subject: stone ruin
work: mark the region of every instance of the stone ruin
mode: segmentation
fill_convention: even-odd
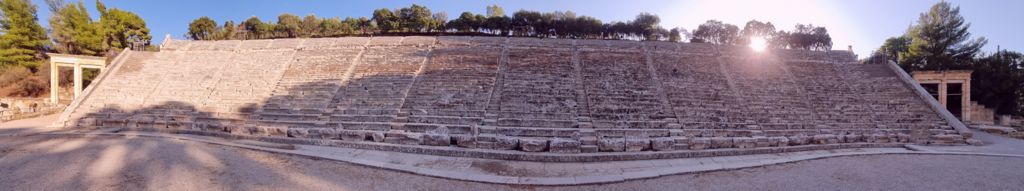
[[[897,71],[883,64],[857,64],[852,52],[771,50],[760,54],[745,47],[686,43],[487,37],[409,36],[227,41],[167,41],[158,52],[131,52],[117,59],[110,72],[67,111],[66,127],[147,129],[255,139],[432,154],[524,160],[573,161],[619,160],[748,154],[820,149],[899,146],[906,143],[929,144],[963,144],[971,135],[956,130],[903,80]]]

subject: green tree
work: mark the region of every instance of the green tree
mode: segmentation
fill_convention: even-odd
[[[432,16],[431,10],[423,6],[414,4],[407,8],[403,8],[399,9],[398,13],[401,23],[402,30],[405,31],[421,32],[430,28],[434,20]]]
[[[318,36],[318,32],[320,31],[319,27],[320,27],[322,20],[314,15],[311,14],[304,16],[300,26],[301,31],[300,32],[300,37],[309,38],[309,37]]]
[[[777,32],[774,26],[771,22],[761,22],[756,20],[748,21],[740,32],[740,38],[736,40],[738,45],[747,45],[750,43],[750,39],[755,37],[759,37],[767,40],[775,38]]]
[[[398,15],[391,11],[385,8],[374,10],[372,19],[380,30],[385,33],[401,29],[401,23]]]
[[[328,19],[323,19],[319,23],[319,27],[320,31],[318,32],[321,36],[330,37],[336,36],[344,34],[348,34],[350,26],[344,26],[347,24],[337,17]]]
[[[59,52],[69,54],[76,54],[101,56],[105,50],[103,46],[104,37],[101,33],[99,25],[92,20],[82,2],[66,4],[59,0],[47,0],[53,12],[50,19],[52,40],[57,44],[53,47]]]
[[[432,15],[432,21],[431,25],[432,30],[441,31],[443,31],[448,28],[445,25],[448,19],[448,14],[445,12],[437,12]]]
[[[715,20],[710,20],[705,23],[698,26],[698,27],[693,33],[694,39],[699,42],[704,42],[718,44],[734,44],[738,34],[739,30],[737,26],[725,23]],[[691,40],[692,43],[695,40]]]
[[[510,32],[511,24],[511,18],[504,16],[500,16],[498,17],[490,17],[485,20],[483,24],[483,27],[488,29],[492,34],[499,34],[505,36]]]
[[[151,36],[144,20],[136,14],[115,8],[108,10],[101,1],[96,1],[97,10],[101,13],[100,26],[100,31],[103,36],[103,50],[130,48],[138,50],[150,45]]]
[[[963,68],[988,41],[984,38],[976,38],[972,40],[968,30],[970,26],[959,13],[959,8],[943,1],[932,6],[928,12],[921,13],[916,25],[911,27],[907,34],[911,40],[906,57],[899,63],[906,69],[915,70],[919,69],[932,70],[942,70]]]
[[[632,23],[634,26],[637,34],[643,40],[658,40],[657,33],[659,28],[660,18],[656,15],[648,13],[641,13],[635,17]]]
[[[292,38],[299,37],[301,28],[300,27],[302,21],[298,16],[291,14],[285,13],[278,16],[277,24],[274,28],[275,33],[276,32],[275,36],[279,36],[283,35],[285,37]]]
[[[229,20],[224,23],[218,39],[229,40],[231,40],[236,39],[237,27],[234,22]]]
[[[271,36],[274,29],[273,25],[262,22],[259,18],[254,16],[255,17],[251,17],[242,23],[243,28],[246,30],[247,34],[245,39],[254,39],[271,38],[274,36]]]
[[[591,39],[600,37],[603,31],[603,25],[602,21],[592,17],[586,16],[577,17],[576,25],[580,32],[580,38],[587,38]]]
[[[0,69],[11,66],[25,66],[36,70],[40,59],[48,44],[48,40],[44,29],[39,25],[36,13],[36,6],[32,5],[28,0],[0,0]]]
[[[679,28],[674,28],[670,30],[669,35],[669,41],[672,42],[679,42],[682,40],[681,31],[680,33],[681,29]]]
[[[475,31],[474,25],[477,21],[473,13],[469,12],[463,12],[459,17],[455,19],[448,22],[447,26],[451,29],[456,30],[460,32],[466,32]]]
[[[794,31],[782,34],[786,34],[785,38],[786,47],[791,49],[814,50],[825,51],[831,49],[832,45],[831,38],[827,31],[824,27],[818,27],[811,25],[797,24]]]
[[[496,5],[491,5],[486,7],[486,17],[490,18],[491,17],[501,17],[505,16],[504,10],[500,6]]]
[[[998,114],[1005,114],[1018,115],[1022,114],[1022,103],[1021,98],[1024,97],[1024,55],[1018,52],[1004,51],[998,51],[1000,52],[979,58],[969,66],[973,71],[971,85],[971,97],[983,105],[993,108]]]
[[[199,18],[192,21],[189,25],[189,30],[187,34],[191,39],[198,40],[215,40],[215,37],[218,32],[216,22],[208,17],[204,16]]]
[[[884,59],[881,61],[889,60],[898,61],[908,52],[911,40],[909,36],[903,35],[900,36],[888,38],[879,48],[874,51],[872,55],[873,59]]]

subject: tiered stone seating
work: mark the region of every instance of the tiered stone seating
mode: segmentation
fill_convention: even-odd
[[[685,43],[455,36],[429,37],[412,36],[228,41],[171,41],[163,45],[162,52],[133,52],[72,112],[72,125],[142,128],[173,128],[254,136],[286,137],[317,140],[374,141],[373,148],[412,148],[419,151],[429,147],[406,147],[397,145],[455,146],[476,149],[574,153],[580,152],[656,151],[772,147],[807,145],[831,148],[841,144],[864,145],[887,143],[962,143],[964,138],[955,131],[885,65],[864,65],[851,62],[855,56],[845,51],[820,52],[777,50],[755,53],[744,47]]]
[[[925,104],[924,100],[917,99],[911,90],[903,85],[892,71],[884,65],[866,65],[849,63],[851,64],[835,64],[840,75],[868,106],[873,114],[875,126],[882,127],[900,129],[923,128],[935,128],[948,129],[947,124],[933,111]]]
[[[424,131],[443,124],[450,130],[464,133],[469,131],[470,126],[482,124],[489,97],[495,85],[498,69],[498,64],[502,51],[501,47],[482,45],[466,37],[457,39],[445,38],[439,40],[440,46],[433,49],[431,58],[411,89],[402,109],[410,113],[409,122],[416,125],[406,125],[407,130]]]
[[[723,58],[724,73],[732,82],[733,88],[737,90],[738,98],[742,105],[732,111],[743,115],[727,115],[726,120],[732,124],[739,124],[744,126],[732,126],[727,128],[769,129],[773,130],[786,129],[811,129],[817,123],[815,114],[806,102],[807,98],[800,87],[788,72],[785,64],[769,57],[748,56],[750,57],[733,57]]]
[[[583,70],[583,82],[589,105],[589,115],[592,119],[595,128],[615,128],[619,129],[642,128],[646,129],[655,128],[664,128],[667,123],[664,118],[674,117],[663,111],[658,97],[658,92],[654,89],[655,85],[645,63],[643,55],[639,52],[619,52],[611,53],[604,51],[588,52],[581,53],[581,63]]]
[[[335,109],[330,121],[341,124],[343,128],[355,130],[370,130],[385,131],[390,129],[390,123],[398,113],[407,92],[414,80],[429,53],[429,47],[425,46],[423,40],[408,39],[411,42],[404,42],[402,37],[383,37],[373,39],[369,42],[370,46],[363,53],[354,67],[353,74],[334,95],[330,108]]]
[[[320,124],[327,123],[320,118],[329,110],[328,106],[334,98],[335,94],[343,84],[347,73],[350,68],[358,58],[363,49],[359,48],[305,49],[296,52],[295,59],[284,72],[283,76],[276,86],[272,97],[267,100],[260,113],[259,119],[266,122],[285,121],[293,124],[298,123],[307,123]]]
[[[244,50],[234,53],[233,62],[223,67],[214,78],[216,84],[209,96],[202,105],[215,112],[244,113],[250,113],[256,110],[257,105],[270,97],[272,91],[288,64],[293,60],[294,50]]]
[[[147,96],[152,93],[157,86],[153,82],[157,81],[156,76],[149,74],[147,66],[152,67],[159,65],[176,65],[174,54],[165,54],[150,52],[131,52],[132,56],[128,57],[117,73],[103,81],[101,86],[93,86],[94,89],[89,98],[82,101],[79,107],[72,116],[74,118],[81,118],[87,115],[95,116],[101,120],[109,119],[114,120],[118,120],[124,123],[125,118],[115,119],[107,115],[125,110],[135,110],[143,108]],[[102,126],[102,123],[96,123],[95,126]]]
[[[835,128],[851,129],[856,128],[864,129],[875,128],[874,116],[869,101],[863,98],[870,96],[870,92],[864,92],[849,84],[851,79],[844,78],[837,69],[836,64],[827,64],[797,61],[793,61],[786,63],[797,82],[799,82],[810,99],[809,103],[817,114],[820,124]]]
[[[678,54],[674,52],[656,54],[652,57],[654,66],[663,83],[670,102],[676,114],[680,124],[686,129],[721,129],[738,125],[733,122],[727,121],[727,116],[743,115],[737,111],[739,103],[736,97],[736,93],[731,90],[727,79],[722,73],[722,66],[715,57],[709,56]]]
[[[546,48],[546,44],[538,42],[533,39],[515,39],[520,41],[514,41],[512,47],[508,51],[507,67],[503,74],[503,84],[499,87],[497,100],[492,100],[496,108],[487,109],[492,111],[496,110],[497,120],[491,125],[511,127],[569,128],[575,126],[576,114],[580,109],[577,99],[577,92],[574,83],[576,73],[571,60],[573,54],[571,50],[566,49]]]
[[[168,102],[200,102],[206,99],[217,84],[216,77],[218,73],[215,71],[222,71],[226,65],[221,63],[232,63],[233,52],[217,51],[196,51],[188,53],[188,55],[179,59],[181,61],[173,65],[174,69],[170,69],[160,75],[162,83],[156,86],[156,90],[151,95],[147,97],[146,104],[148,106],[157,105]],[[161,66],[162,67],[169,67],[169,65]]]

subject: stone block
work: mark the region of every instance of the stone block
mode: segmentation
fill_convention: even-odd
[[[496,136],[495,138],[494,136],[495,143],[494,141],[493,149],[502,150],[516,150],[519,146],[520,144],[519,139],[513,138],[515,137],[500,136]]]
[[[477,141],[475,136],[467,135],[451,135],[451,138],[454,143],[459,147],[470,148],[477,148],[476,146]]]
[[[847,143],[852,143],[863,142],[863,136],[859,134],[847,134],[845,135],[841,135],[844,137],[844,141]]]
[[[783,136],[780,136],[776,137],[771,137],[769,138],[772,146],[783,147],[788,146],[790,145],[790,141],[789,138]]]
[[[337,134],[341,137],[342,140],[351,141],[365,141],[366,137],[365,132],[359,131],[341,131]],[[403,134],[402,136],[404,137],[407,135]]]
[[[712,143],[711,146],[713,148],[731,148],[734,146],[734,142],[733,138],[729,137],[710,137]]]
[[[435,146],[449,146],[451,143],[451,138],[450,136],[446,134],[427,133],[423,135],[423,143],[424,145]]]
[[[768,137],[762,135],[758,135],[758,136],[751,137],[754,139],[756,147],[768,147],[772,146],[771,142],[770,142]]]
[[[630,138],[625,138],[625,151],[635,152],[636,151],[641,151],[650,149],[651,145],[650,144],[650,139],[646,138],[636,138],[628,137]]]
[[[606,137],[598,140],[598,143],[599,151],[604,152],[620,152],[625,151],[625,139],[623,138],[614,138]]]
[[[532,152],[542,152],[546,150],[548,146],[548,140],[543,139],[529,138],[524,138],[519,140],[520,144],[520,148],[521,147],[523,151]]]
[[[748,137],[737,137],[732,139],[736,148],[755,148],[756,146],[756,141],[754,138]]]
[[[878,133],[874,134],[867,135],[866,140],[867,142],[872,143],[887,143],[889,140],[886,135]]]
[[[984,144],[981,140],[975,139],[971,138],[973,139],[968,139],[966,140],[967,144],[975,146],[983,146]]]
[[[558,153],[577,153],[581,152],[581,145],[580,141],[569,139],[560,138],[556,138],[551,140],[550,145],[550,151]]]
[[[896,141],[902,143],[906,143],[910,142],[911,137],[910,136],[910,135],[902,133],[899,133],[896,135],[898,140]]]
[[[422,144],[423,141],[422,134],[418,133],[402,132],[386,132],[385,135],[385,141],[383,142],[389,143],[396,144],[417,145]],[[343,141],[349,135],[342,134]],[[351,138],[355,138],[354,134]],[[344,131],[347,132],[349,131]]]
[[[590,145],[596,145],[598,144],[598,140],[597,137],[593,136],[583,136],[585,137],[581,137],[580,140],[581,144]]]
[[[805,145],[810,143],[811,139],[810,137],[803,135],[796,135],[794,136],[788,137],[789,141],[789,145]]]
[[[942,134],[938,135],[932,135],[929,144],[940,145],[948,145],[963,144],[965,141],[963,137],[963,136],[956,134]]]
[[[836,136],[837,135],[829,134],[820,134],[818,135],[814,135],[812,139],[813,144],[835,144],[840,142]]]
[[[265,129],[265,135],[272,136],[287,136],[287,131],[289,128],[285,126],[266,126],[262,128]]]
[[[307,131],[309,134],[309,138],[324,139],[330,140],[333,139],[338,139],[337,133],[336,133],[334,129],[326,128],[315,128]]]
[[[371,137],[374,142],[384,142],[386,137],[384,132],[381,132],[375,131],[369,133]],[[340,138],[340,136],[337,137]]]
[[[303,138],[308,138],[309,136],[307,129],[301,128],[291,128],[287,130],[287,135],[288,137]]]
[[[651,140],[651,146],[652,150],[659,151],[666,151],[675,150],[675,144],[676,146],[675,140],[671,137],[658,137],[660,138],[655,138]]]
[[[689,149],[694,150],[701,150],[711,148],[712,142],[710,138],[707,138],[699,137],[697,138],[693,138],[689,140]]]
[[[591,153],[598,152],[599,150],[598,146],[596,145],[581,145],[580,147],[580,151],[584,153]]]

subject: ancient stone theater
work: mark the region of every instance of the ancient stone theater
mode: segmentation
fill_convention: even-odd
[[[752,51],[749,47],[688,43],[489,37],[431,36],[205,41],[166,40],[159,52],[126,51],[114,59],[105,71],[62,116],[62,125],[79,128],[118,128],[126,130],[154,131],[299,144],[319,145],[451,156],[540,161],[602,161],[736,155],[826,149],[901,146],[905,144],[963,144],[973,140],[961,122],[931,102],[935,102],[904,72],[891,64],[860,64],[849,51],[810,51],[782,50]]]

